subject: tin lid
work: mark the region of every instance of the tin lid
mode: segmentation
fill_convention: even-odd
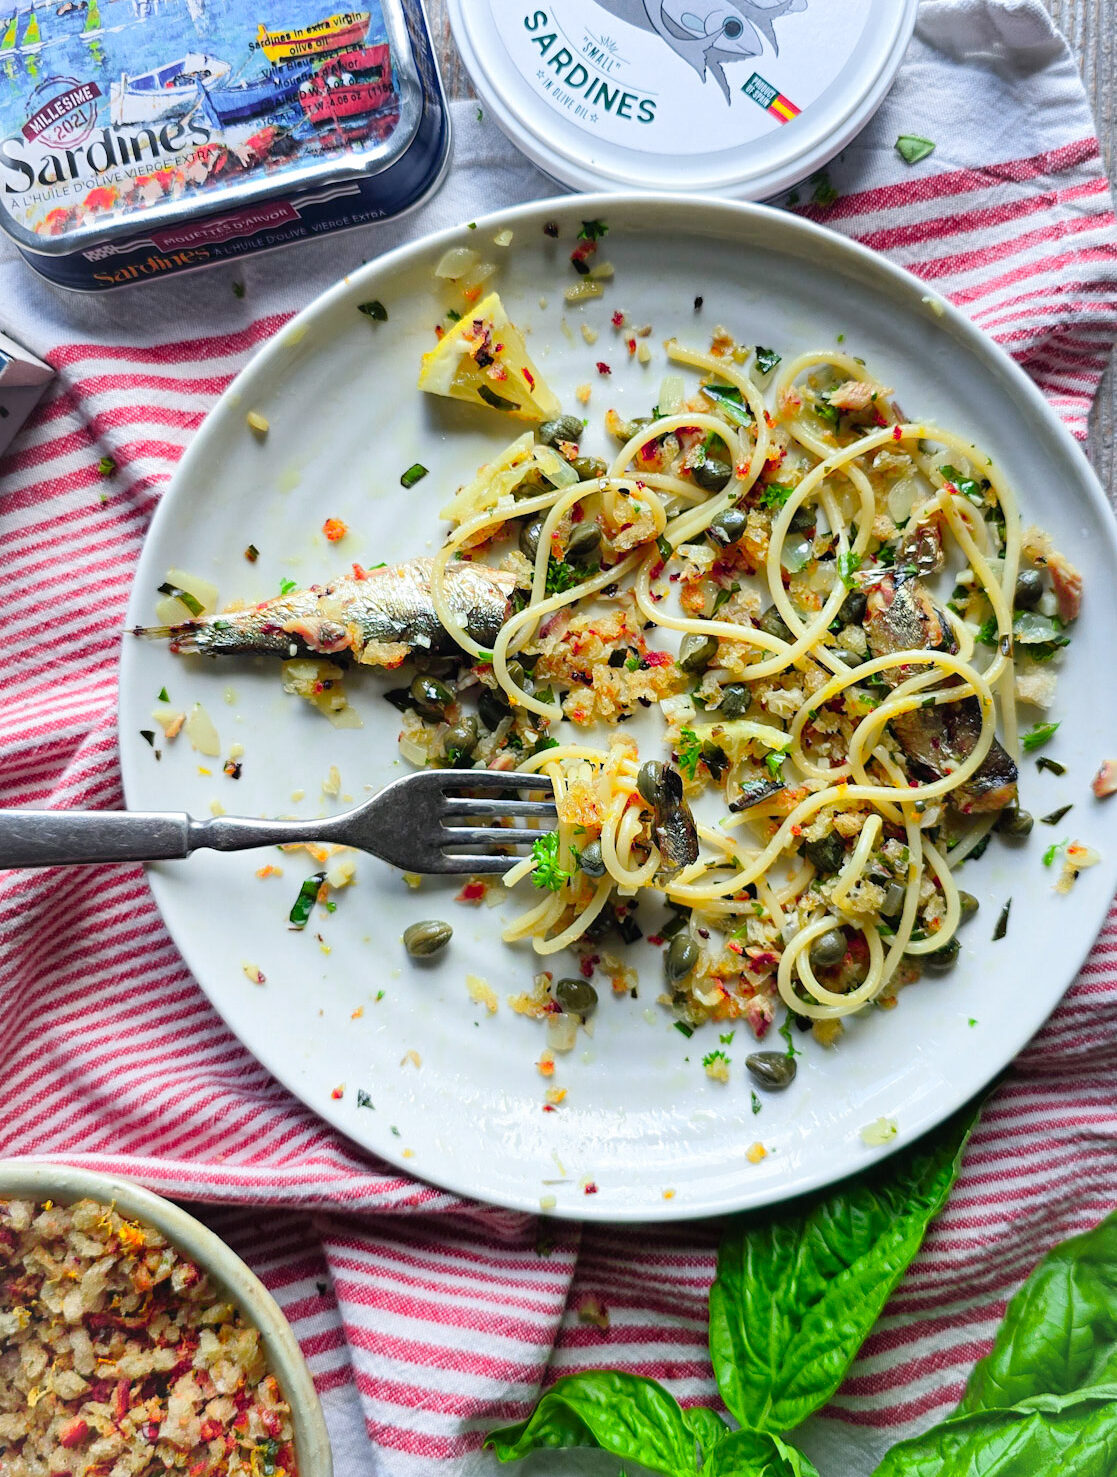
[[[644,188],[717,193],[745,199],[766,199],[803,179],[831,159],[873,115],[893,81],[914,27],[917,0],[545,0],[449,0],[451,23],[464,62],[485,105],[514,143],[551,176],[578,189]]]

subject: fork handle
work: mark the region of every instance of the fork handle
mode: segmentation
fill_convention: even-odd
[[[59,811],[21,809],[0,811],[0,868],[11,868],[149,861],[184,858],[199,847],[231,852],[271,844],[332,840],[340,817],[307,821],[281,821],[233,817],[220,817],[199,821],[184,813],[124,811]]]

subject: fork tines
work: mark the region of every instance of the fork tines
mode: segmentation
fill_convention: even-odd
[[[476,795],[443,794],[441,810],[441,837],[443,854],[464,860],[448,848],[484,846],[510,846],[530,844],[542,833],[538,827],[529,825],[469,825],[460,822],[507,819],[516,822],[535,820],[557,822],[557,811],[553,800],[519,798],[522,790],[548,790],[552,787],[546,778],[499,771],[472,771],[461,773],[460,782],[462,789],[487,792],[492,798],[480,798]],[[521,859],[516,854],[501,856],[490,854],[471,857],[478,870],[505,870]]]

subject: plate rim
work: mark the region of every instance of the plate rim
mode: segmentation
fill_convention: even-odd
[[[1077,466],[1080,484],[1104,532],[1111,562],[1117,569],[1117,520],[1086,452],[1028,374],[998,343],[936,289],[887,257],[808,218],[762,203],[664,191],[623,190],[554,196],[504,207],[402,243],[341,277],[281,325],[253,354],[209,410],[161,493],[138,556],[122,638],[116,704],[121,777],[126,807],[130,808],[128,770],[124,760],[124,707],[134,647],[126,638],[141,608],[140,570],[148,548],[206,450],[207,440],[227,411],[243,404],[246,388],[284,355],[287,340],[360,288],[439,248],[482,239],[469,228],[508,227],[557,215],[601,214],[611,210],[670,210],[677,217],[681,206],[711,213],[727,221],[773,222],[849,262],[859,273],[882,276],[895,294],[914,299],[909,310],[929,312],[948,325],[977,357],[992,361],[1056,447]],[[270,1064],[270,1051],[260,1052],[241,1037],[221,1007],[221,992],[207,990],[190,962],[191,949],[173,929],[160,901],[159,874],[145,863],[144,876],[164,926],[196,984],[231,1033],[279,1084],[363,1154],[371,1154],[408,1177],[469,1202],[553,1219],[601,1224],[670,1223],[774,1207],[841,1183],[858,1171],[807,1171],[760,1200],[676,1199],[645,1205],[637,1215],[595,1200],[587,1210],[562,1203],[544,1210],[535,1194],[500,1194],[487,1198],[452,1172],[429,1178],[389,1144],[372,1149],[353,1136],[338,1107],[310,1101]],[[1002,1075],[1058,1008],[1096,943],[1112,905],[1117,868],[1117,852],[1105,870],[1111,881],[1101,904],[1092,911],[1081,943],[1070,946],[1065,984],[1037,1018],[1021,1011],[1026,1028],[1003,1033],[979,1092],[983,1093]],[[971,1090],[961,1099],[948,1098],[927,1113],[916,1131],[900,1131],[889,1144],[876,1148],[864,1168],[875,1166],[933,1131],[975,1093]],[[719,237],[702,226],[695,233],[703,239],[728,239],[728,232]]]

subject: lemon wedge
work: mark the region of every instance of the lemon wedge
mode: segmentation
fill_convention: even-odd
[[[422,359],[417,387],[423,390],[499,410],[515,418],[535,422],[557,416],[561,410],[560,402],[544,381],[527,354],[522,335],[508,317],[498,294],[492,293],[462,317]]]

